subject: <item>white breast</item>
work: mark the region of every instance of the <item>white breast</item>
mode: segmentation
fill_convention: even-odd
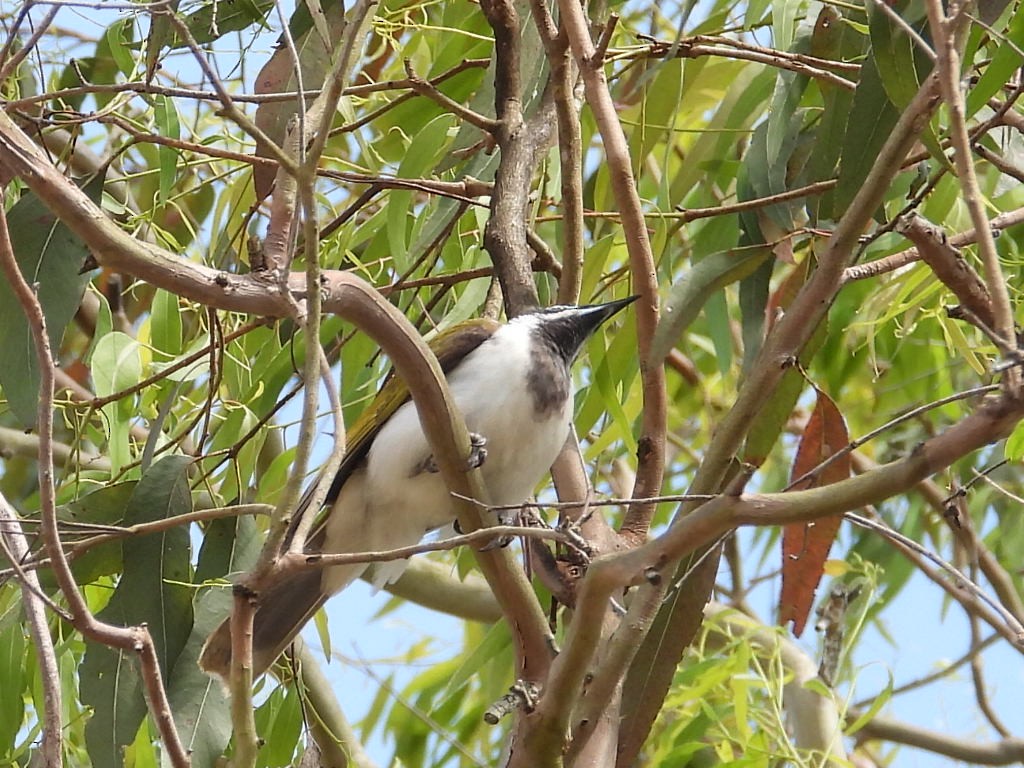
[[[517,504],[527,499],[544,477],[567,438],[573,407],[571,394],[561,409],[538,418],[525,381],[530,362],[529,344],[530,330],[526,324],[514,323],[502,327],[455,368],[448,376],[449,388],[470,430],[486,438],[487,457],[481,469],[492,503],[499,505]],[[440,473],[422,471],[423,462],[432,454],[411,401],[401,406],[381,429],[368,452],[364,483],[358,488],[361,499],[339,498],[333,516],[362,517],[363,534],[358,534],[352,525],[332,520],[332,528],[345,530],[344,537],[331,535],[327,548],[336,551],[356,551],[353,544],[370,544],[374,548],[391,548],[416,543],[426,532],[451,523],[454,517],[450,496]],[[377,569],[377,582],[396,578],[401,569]],[[346,483],[340,496],[352,496]],[[362,516],[356,510],[365,503]]]

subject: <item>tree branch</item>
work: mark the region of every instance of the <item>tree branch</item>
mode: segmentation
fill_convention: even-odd
[[[41,513],[44,543],[60,590],[69,604],[73,625],[85,636],[112,647],[137,655],[142,669],[142,677],[150,710],[159,730],[170,762],[176,768],[184,768],[189,765],[189,757],[178,736],[164,688],[158,659],[152,638],[145,626],[122,628],[98,621],[91,612],[75,581],[61,544],[56,514],[52,436],[53,432],[54,365],[46,330],[45,317],[37,297],[20,272],[11,245],[5,212],[0,211],[0,265],[27,319],[40,371],[40,391],[37,426],[40,436],[38,466]]]
[[[16,575],[21,582],[22,600],[27,621],[36,651],[43,697],[43,711],[40,719],[43,732],[41,753],[44,766],[48,768],[60,768],[63,764],[62,741],[63,717],[60,675],[57,658],[45,614],[46,600],[36,572],[20,570],[17,564],[25,562],[30,553],[17,513],[4,496],[0,493],[0,543],[15,569],[21,571]]]

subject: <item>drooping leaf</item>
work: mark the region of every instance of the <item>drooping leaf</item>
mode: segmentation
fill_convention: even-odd
[[[123,546],[124,570],[112,597],[97,618],[122,626],[148,625],[164,679],[178,658],[191,631],[193,621],[190,582],[189,534],[185,528],[178,528],[136,537]],[[93,708],[93,715],[86,727],[85,734],[94,766],[120,766],[122,750],[134,742],[146,711],[139,665],[133,655],[89,640],[80,672],[80,695],[82,702]],[[128,525],[150,522],[191,512],[191,499],[186,474],[191,458],[183,456],[168,456],[154,464],[136,485],[125,511],[124,521]]]
[[[284,768],[293,764],[293,758],[303,725],[303,716],[302,705],[298,686],[293,685],[288,687],[280,707],[276,710],[260,751],[258,762],[270,768]]]
[[[51,349],[56,355],[65,329],[77,310],[89,278],[80,273],[89,251],[85,244],[54,216],[34,193],[27,192],[7,213],[11,242],[20,269],[26,281],[34,286],[45,317]],[[35,425],[39,386],[39,369],[28,325],[19,302],[15,298],[7,280],[0,282],[0,326],[4,333],[4,344],[0,345],[0,384],[13,412],[24,427]],[[83,189],[94,202],[98,200],[104,183],[101,176],[86,183]]]
[[[167,681],[168,698],[179,734],[190,755],[193,768],[214,768],[227,746],[232,730],[229,701],[222,691],[221,684],[201,670],[198,665],[199,654],[206,639],[230,611],[232,599],[230,588],[209,586],[198,591],[195,601],[195,618],[191,633]],[[224,578],[252,567],[259,552],[260,540],[255,522],[251,517],[215,519],[205,530],[196,568],[195,583],[200,584]]]
[[[702,623],[705,596],[713,587],[720,557],[718,546],[707,550],[702,550],[683,560],[676,572],[681,578],[659,611],[647,635],[642,642],[630,667],[623,689],[617,765],[633,765],[662,707],[684,652],[693,640]]]
[[[324,22],[330,36],[325,40],[317,26],[310,24],[303,34],[295,39],[295,46],[298,53],[299,76],[295,71],[293,55],[288,46],[280,46],[258,73],[254,89],[256,94],[270,94],[297,91],[300,81],[306,92],[319,90],[331,66],[336,43],[341,40],[346,29],[346,10],[344,1],[334,0],[329,4],[325,3]],[[297,100],[263,102],[258,108],[254,119],[257,126],[273,141],[280,145],[285,138],[289,122],[301,111],[305,111],[309,105]],[[270,193],[276,172],[274,166],[260,166],[255,169],[253,176],[257,197],[261,200]],[[259,142],[255,154],[260,157],[270,157],[270,150]]]
[[[160,57],[167,45],[174,39],[174,26],[170,14],[176,14],[181,0],[169,0],[164,13],[151,14],[150,19],[150,29],[146,41],[146,82],[152,81],[160,62]]]
[[[96,394],[101,397],[106,397],[134,387],[142,378],[141,348],[138,341],[120,331],[113,331],[97,341],[91,359],[91,366]],[[131,456],[129,440],[131,422],[137,415],[132,395],[102,405],[108,437],[108,455],[115,472],[130,461]]]
[[[0,680],[4,681],[0,688],[0,755],[9,754],[18,732],[22,726],[24,716],[25,654],[26,639],[24,625],[15,620],[17,613],[12,612],[11,619],[0,622]]]
[[[110,54],[122,74],[132,80],[135,71],[135,59],[132,51],[134,40],[134,21],[128,18],[117,20],[107,28],[104,36],[106,40]]]
[[[828,554],[842,520],[841,514],[805,523],[793,523],[783,527],[782,592],[780,602],[780,623],[793,622],[793,634],[800,637],[812,607],[816,589],[821,578]],[[846,447],[849,442],[849,435],[844,418],[833,401],[818,389],[816,406],[802,433],[792,471],[792,481],[797,480]],[[828,485],[849,477],[851,470],[850,454],[845,454],[795,487],[798,491]]]
[[[898,119],[898,112],[888,97],[873,57],[869,57],[862,63],[860,78],[854,96],[839,162],[839,172],[835,198],[835,207],[830,218],[838,219],[850,204],[876,161],[878,153]]]
[[[742,279],[739,285],[739,305],[741,316],[741,325],[743,345],[743,370],[747,371],[757,357],[763,344],[766,309],[770,293],[770,283],[775,265],[774,260],[767,260],[767,249],[760,249],[765,258],[753,272]]]
[[[805,181],[809,183],[834,178],[847,131],[854,94],[850,90],[819,80],[823,108],[821,116],[814,128],[814,142],[807,163]],[[820,12],[812,36],[811,53],[820,58],[850,61],[859,58],[868,42],[867,36],[858,33],[846,22],[843,14],[832,6],[825,5]],[[834,190],[829,190],[816,199],[809,200],[806,207],[812,221],[831,218],[833,212]]]
[[[789,366],[772,395],[761,407],[748,431],[742,454],[744,462],[752,466],[761,466],[776,444],[790,417],[804,387],[804,379],[797,366]],[[786,310],[807,278],[813,261],[810,257],[806,262],[796,266],[771,296],[765,314],[770,318]],[[815,355],[827,336],[827,324],[824,320],[806,344],[799,357],[801,364],[805,364]]]
[[[157,152],[159,163],[159,196],[157,200],[157,205],[166,205],[176,185],[177,175],[178,151],[172,147],[162,144],[157,147]],[[180,123],[177,109],[174,102],[171,98],[161,95],[153,96],[155,123],[160,135],[167,138],[176,140],[180,138]]]
[[[727,285],[745,278],[758,268],[771,254],[765,249],[721,253],[708,256],[697,263],[673,284],[670,294],[665,304],[652,344],[652,359],[661,359],[666,356],[688,327],[699,315],[706,301],[717,291]]]

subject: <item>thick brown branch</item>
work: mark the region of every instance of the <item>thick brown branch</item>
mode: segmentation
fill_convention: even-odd
[[[896,230],[914,243],[920,257],[932,270],[940,281],[955,294],[962,305],[990,328],[995,328],[995,317],[992,306],[992,300],[983,280],[962,257],[951,243],[942,229],[914,212],[897,221]]]

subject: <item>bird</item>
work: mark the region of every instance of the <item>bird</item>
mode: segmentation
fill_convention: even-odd
[[[498,507],[520,505],[534,492],[567,440],[573,415],[574,399],[571,367],[586,341],[600,326],[639,297],[633,296],[601,304],[551,306],[516,316],[507,323],[485,318],[466,321],[438,335],[432,344],[454,401],[465,419],[471,440],[470,466],[479,466],[492,503]],[[407,387],[393,374],[347,433],[347,453],[330,486],[323,510],[303,546],[306,553],[349,553],[393,549],[418,543],[425,534],[455,522],[454,504],[439,472]],[[300,571],[284,577],[258,594],[253,633],[253,680],[266,671],[287,648],[304,625],[329,598],[367,571],[366,563]],[[225,620],[208,638],[198,662],[207,673],[227,679],[231,660],[230,620]],[[398,578],[408,561],[398,560],[374,565],[369,576],[377,588]],[[312,486],[300,501],[293,519],[298,520],[310,504]]]

